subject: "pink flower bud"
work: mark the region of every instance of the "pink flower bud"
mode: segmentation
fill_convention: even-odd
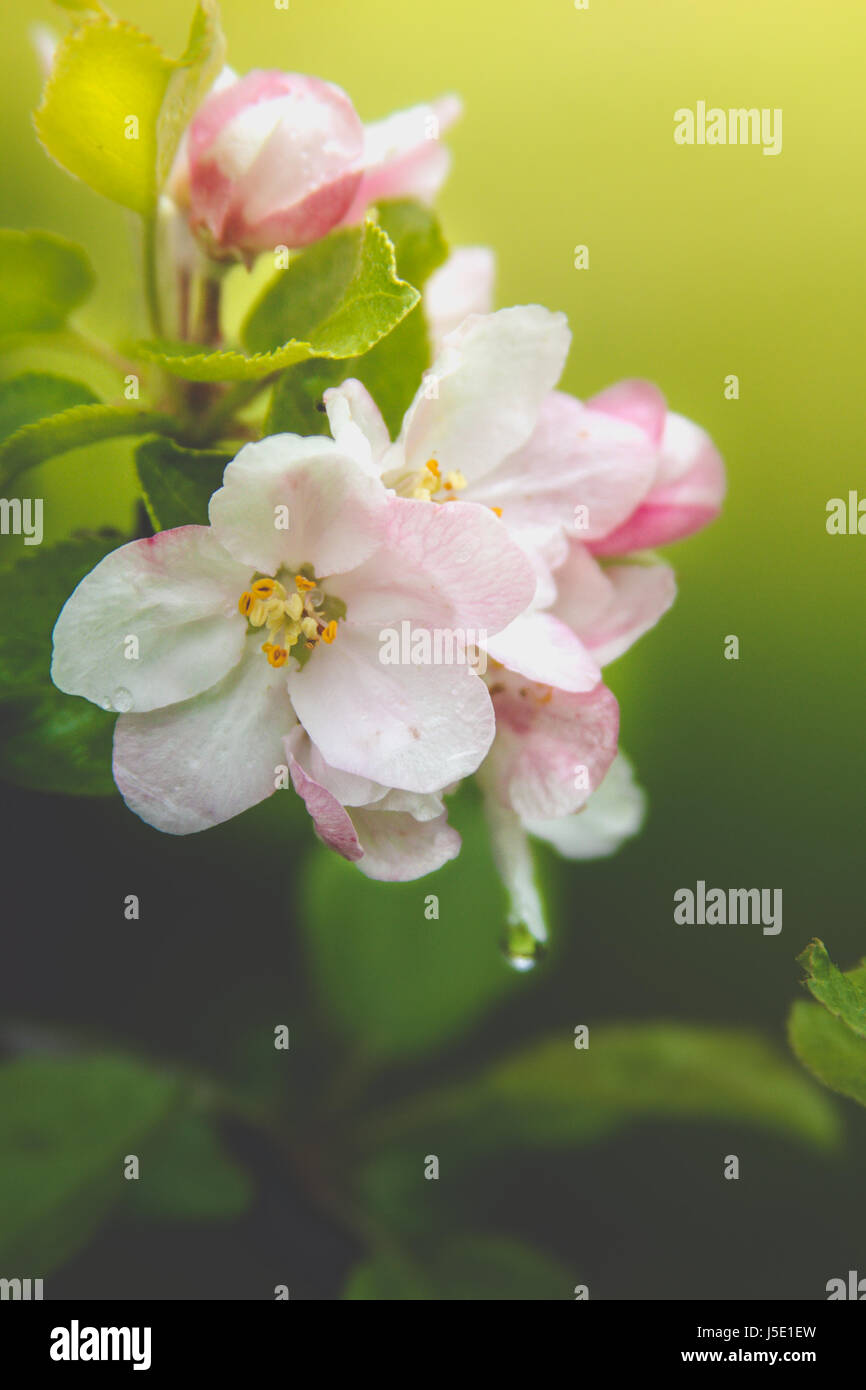
[[[339,87],[315,77],[257,69],[225,89],[212,94],[196,114],[188,131],[187,162],[188,187],[185,191],[190,223],[213,254],[250,256],[278,245],[302,247],[324,236],[343,219],[353,202],[363,176],[364,128],[349,98]]]

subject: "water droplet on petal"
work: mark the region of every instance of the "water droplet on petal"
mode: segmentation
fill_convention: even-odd
[[[521,923],[510,927],[503,948],[503,953],[508,963],[514,970],[525,973],[535,968],[543,958],[545,953],[545,946],[536,939],[525,925]]]
[[[112,699],[113,708],[119,713],[123,713],[131,711],[133,707],[133,698],[130,692],[126,688],[118,687],[114,692]]]

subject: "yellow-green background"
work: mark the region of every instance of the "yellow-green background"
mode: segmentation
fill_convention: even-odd
[[[864,57],[866,12],[860,0],[808,5],[772,0],[591,0],[585,12],[566,0],[439,0],[434,6],[385,0],[293,0],[287,13],[264,0],[223,0],[230,61],[239,72],[270,65],[319,74],[343,85],[366,120],[451,89],[463,95],[466,115],[450,137],[455,164],[439,205],[453,243],[490,243],[498,257],[497,304],[537,301],[567,311],[575,337],[564,385],[584,395],[626,375],[657,380],[674,407],[708,427],[728,462],[730,493],[721,522],[670,552],[681,586],[676,608],[610,674],[622,704],[623,739],[650,794],[650,819],[642,838],[615,859],[567,878],[559,966],[525,1005],[541,1019],[540,994],[565,1018],[674,1016],[756,1024],[781,1041],[787,1004],[799,989],[793,957],[816,932],[843,966],[866,951],[862,863],[864,760],[862,683],[866,538],[826,535],[825,502],[866,484],[863,454]],[[88,245],[103,281],[88,323],[107,333],[119,312],[126,332],[140,313],[131,265],[134,236],[125,215],[74,183],[38,151],[28,120],[40,88],[27,26],[65,20],[47,3],[5,5],[0,22],[0,222],[52,228]],[[110,445],[44,466],[31,490],[45,496],[48,538],[82,524],[129,524],[132,474]],[[782,935],[764,938],[756,928],[676,928],[672,921],[672,892],[700,878],[724,887],[782,887],[785,913]],[[673,112],[702,100],[708,105],[782,108],[784,144],[777,158],[756,147],[678,147],[673,140]],[[121,11],[178,52],[189,22],[180,0],[128,0]],[[835,1262],[816,1283],[856,1264],[858,1241],[833,1247]],[[673,1225],[684,1230],[694,1215],[671,1177]],[[707,1251],[703,1287],[735,1252]],[[725,635],[740,636],[740,662],[723,660]],[[589,246],[590,270],[573,269],[573,247]],[[739,376],[740,400],[724,400],[724,377]],[[765,1173],[788,1162],[774,1155]]]

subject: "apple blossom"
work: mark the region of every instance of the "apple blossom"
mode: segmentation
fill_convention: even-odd
[[[245,446],[226,469],[222,488],[210,500],[210,527],[186,526],[123,546],[103,559],[69,598],[55,626],[52,676],[58,687],[120,712],[114,740],[114,779],[131,809],[170,834],[196,831],[234,816],[274,791],[274,768],[284,763],[284,741],[299,721],[329,767],[407,793],[430,794],[474,771],[493,740],[495,716],[484,681],[467,665],[384,665],[379,659],[381,629],[404,619],[419,627],[468,627],[496,632],[527,606],[533,590],[530,568],[495,517],[482,507],[435,508],[390,494],[380,480],[331,440],[279,434]]]
[[[590,408],[553,389],[563,369],[570,341],[566,317],[533,304],[505,309],[489,315],[472,315],[444,338],[442,347],[405,415],[397,440],[392,443],[376,406],[359,382],[349,382],[324,394],[334,437],[345,437],[349,448],[360,432],[385,483],[400,495],[442,502],[455,499],[480,503],[499,514],[507,531],[532,560],[538,580],[537,604],[548,604],[553,598],[552,572],[565,558],[578,503],[590,519],[585,538],[606,536],[629,517],[649,490],[656,472],[656,447],[636,423]]]
[[[457,98],[444,98],[429,106],[419,106],[365,127],[346,93],[336,85],[312,76],[269,70],[254,70],[241,79],[221,81],[201,106],[189,126],[184,148],[173,170],[169,191],[174,201],[186,210],[190,225],[214,256],[241,256],[249,260],[259,252],[281,244],[296,248],[311,244],[337,226],[360,221],[373,199],[413,195],[430,201],[447,173],[448,155],[437,136],[460,113]]]

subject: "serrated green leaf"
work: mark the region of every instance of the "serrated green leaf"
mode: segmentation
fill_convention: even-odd
[[[387,234],[394,246],[398,271],[401,277],[419,289],[423,287],[430,276],[447,258],[448,246],[435,213],[425,205],[408,198],[378,202],[376,210],[378,223]]]
[[[246,1174],[223,1150],[210,1122],[204,1115],[184,1112],[171,1119],[168,1124],[150,1136],[140,1147],[140,1178],[130,1185],[133,1209],[149,1218],[202,1220],[225,1219],[237,1216],[247,1207],[252,1195],[252,1187]]]
[[[148,36],[127,23],[103,17],[85,20],[61,42],[34,121],[40,141],[57,163],[101,194],[145,216],[151,215],[184,127],[223,62],[224,44],[219,28],[217,6],[206,0],[197,7],[186,52],[176,61],[169,59]]]
[[[866,1039],[853,1032],[840,1017],[836,1017],[819,1004],[798,1001],[793,1005],[789,1018],[788,1031],[791,1047],[803,1065],[828,1087],[866,1106]]]
[[[338,363],[300,364],[283,373],[274,387],[266,425],[268,433],[287,431],[305,434],[327,434],[327,418],[316,407],[326,389],[354,376],[368,388],[394,438],[398,432],[404,415],[431,360],[431,348],[423,308],[419,302],[394,329],[362,356]],[[394,246],[398,275],[419,290],[447,254],[447,246],[434,213],[419,203],[401,200],[379,204],[378,221]],[[292,318],[304,308],[304,297],[299,295],[300,302],[292,306]],[[284,311],[276,321],[281,325],[289,320],[289,311]],[[314,304],[315,280],[310,277],[311,300]]]
[[[21,427],[0,445],[0,487],[4,487],[18,474],[48,459],[99,440],[154,433],[175,434],[181,429],[178,421],[161,413],[133,407],[121,407],[99,404],[84,404]]]
[[[332,1017],[357,1046],[373,1056],[407,1058],[460,1032],[517,983],[500,951],[504,929],[504,901],[490,857],[481,811],[468,789],[451,807],[450,817],[464,838],[460,858],[421,880],[407,883],[380,883],[365,878],[358,869],[325,850],[313,850],[304,869],[302,884],[303,921],[315,984]],[[438,898],[438,920],[424,916],[430,894]]]
[[[280,370],[311,358],[348,358],[365,351],[396,326],[420,299],[417,291],[396,276],[393,248],[386,234],[370,220],[363,227],[337,231],[298,257],[266,290],[252,310],[244,329],[246,353],[236,350],[209,351],[189,344],[164,342],[139,344],[139,354],[171,373],[195,381],[258,381]],[[294,275],[294,297],[288,294],[289,279]]]
[[[83,383],[51,373],[27,372],[0,382],[0,441],[4,441],[21,428],[79,405],[97,403],[97,398],[91,389]]]
[[[63,328],[70,313],[91,294],[94,284],[94,275],[84,250],[63,238],[46,232],[0,229],[0,335],[56,332]]]
[[[866,992],[850,974],[843,974],[833,963],[822,941],[816,937],[797,958],[809,976],[805,983],[815,998],[859,1036],[866,1037]]]
[[[165,437],[145,440],[136,450],[136,464],[150,518],[156,530],[172,529],[183,525],[208,523],[208,504],[212,495],[222,484],[222,475],[232,455],[220,452],[184,449]]]
[[[41,1277],[70,1256],[87,1239],[124,1191],[123,1161],[168,1114],[181,1096],[178,1081],[139,1063],[113,1056],[30,1057],[0,1066],[0,1236],[0,1258],[6,1271],[31,1271]]]
[[[459,1238],[444,1249],[410,1259],[395,1255],[377,1255],[357,1267],[350,1277],[343,1296],[348,1300],[379,1301],[571,1300],[574,1296],[575,1275],[559,1262],[524,1244],[507,1238],[477,1235]]]

